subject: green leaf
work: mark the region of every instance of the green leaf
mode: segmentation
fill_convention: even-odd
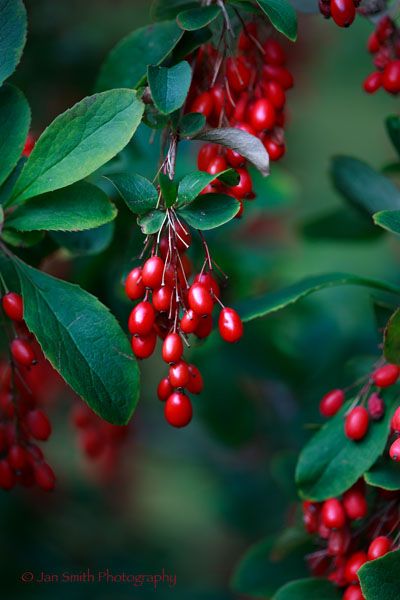
[[[4,85],[0,90],[0,154],[1,158],[0,165],[0,186],[6,180],[16,165],[21,155],[29,131],[30,121],[30,109],[27,101],[23,94],[15,87],[8,85]]]
[[[373,216],[374,223],[379,226],[395,234],[400,235],[400,210],[385,210],[375,213]]]
[[[238,213],[240,206],[235,198],[222,194],[205,194],[200,196],[190,204],[179,210],[179,215],[193,228],[201,230],[209,230],[220,226],[230,221]]]
[[[218,128],[204,132],[196,136],[197,139],[222,145],[232,149],[236,151],[243,156],[250,162],[265,176],[269,174],[269,156],[262,142],[256,137],[246,132],[236,128]]]
[[[390,115],[386,120],[386,127],[390,138],[396,150],[400,157],[400,117],[397,115]]]
[[[206,120],[203,114],[199,113],[186,113],[182,118],[179,124],[179,132],[180,136],[186,138],[190,138],[194,136],[204,129],[206,124]]]
[[[372,486],[381,488],[392,491],[396,490],[400,490],[400,467],[398,463],[390,458],[388,453],[387,453],[377,461],[368,472],[365,473],[364,478],[367,483]]]
[[[209,42],[213,38],[212,32],[210,28],[204,28],[193,32],[186,31],[176,46],[172,54],[173,60],[175,62],[184,59],[195,50],[201,46]]]
[[[228,185],[235,185],[237,182],[236,171],[233,169],[228,169],[216,175],[211,175],[205,172],[199,171],[185,175],[179,183],[178,192],[178,201],[180,205],[187,204],[191,202],[213,181],[217,178],[221,180]],[[234,179],[230,179],[231,176]]]
[[[108,161],[124,148],[131,138],[140,122],[144,107],[133,91],[120,89],[97,94],[86,98],[56,118],[39,138],[18,179],[13,192],[12,203],[20,203],[31,197],[67,186],[87,176]]]
[[[347,207],[343,207],[331,211],[315,218],[303,225],[302,231],[306,238],[314,240],[325,241],[363,241],[379,237],[383,232],[372,224],[369,218],[360,212]]]
[[[17,248],[28,248],[33,246],[41,242],[44,237],[44,232],[39,231],[25,232],[19,232],[15,230],[5,228],[2,233],[2,238],[6,244],[10,245]]]
[[[174,19],[179,12],[186,9],[194,8],[198,7],[198,1],[182,0],[153,0],[151,7],[150,14],[152,20],[157,21],[161,21],[167,19]]]
[[[265,14],[266,14],[275,28],[294,42],[297,38],[297,17],[296,12],[292,5],[286,0],[257,0],[257,3]]]
[[[5,205],[10,198],[12,194],[13,189],[18,178],[22,170],[22,169],[26,162],[26,157],[21,157],[13,170],[1,187],[0,190],[0,205]]]
[[[21,58],[26,39],[27,23],[27,17],[25,7],[22,0],[0,0],[0,85],[13,73]]]
[[[398,600],[399,596],[399,581],[400,559],[400,550],[396,550],[388,553],[382,557],[373,561],[369,561],[363,565],[357,574],[360,580],[362,590],[365,600]]]
[[[386,359],[391,363],[400,364],[400,309],[398,309],[391,317],[385,329],[384,336],[384,354]]]
[[[169,114],[178,109],[184,104],[190,87],[192,75],[191,66],[185,61],[183,61],[169,68],[165,67],[153,66],[148,66],[148,80],[152,96],[154,103],[160,112],[164,114]]]
[[[130,210],[135,214],[144,214],[151,210],[156,208],[158,197],[157,191],[153,184],[147,179],[138,174],[121,173],[107,176],[107,177],[114,185],[122,198],[126,203]]]
[[[112,423],[122,425],[128,422],[138,401],[139,389],[139,373],[137,363],[132,354],[128,340],[115,318],[95,297],[75,285],[59,280],[31,267],[14,257],[14,265],[20,278],[22,294],[24,299],[24,318],[29,329],[36,337],[45,355],[54,367],[78,395],[82,397],[99,416]]]
[[[348,201],[358,208],[369,214],[384,210],[389,210],[400,209],[400,191],[388,178],[374,170],[369,165],[362,161],[354,158],[343,156],[338,156],[333,159],[331,167],[331,173],[335,187]]]
[[[314,598],[324,600],[338,600],[340,597],[338,590],[335,586],[326,579],[312,578],[296,580],[285,585],[274,595],[272,600],[309,600]]]
[[[136,88],[145,78],[148,65],[159,65],[172,51],[184,33],[173,20],[162,22],[137,29],[119,42],[109,54],[102,66],[96,87],[100,91],[118,87]]]
[[[62,189],[41,195],[19,207],[7,218],[6,225],[20,231],[46,230],[51,231],[80,231],[98,227],[114,219],[117,214],[117,210],[102,190],[92,184],[82,181]]]
[[[185,30],[191,31],[200,29],[208,25],[218,17],[221,13],[220,7],[216,5],[211,5],[209,6],[204,6],[185,10],[179,13],[177,17],[177,22],[180,27]]]
[[[162,226],[166,217],[166,213],[162,211],[158,210],[153,210],[144,215],[140,216],[137,222],[141,229],[142,233],[146,235],[150,235],[158,232]]]
[[[166,205],[168,208],[174,205],[176,201],[178,189],[178,184],[176,181],[172,180],[164,173],[160,172],[159,177],[159,182],[162,195]]]
[[[331,273],[322,275],[312,276],[304,279],[299,282],[277,291],[273,292],[269,292],[259,297],[252,298],[242,302],[238,309],[241,315],[243,321],[249,321],[272,313],[282,309],[313,293],[323,289],[341,285],[354,285],[367,287],[396,294],[400,294],[400,287],[394,285],[386,282],[350,274],[340,273]]]
[[[111,244],[115,227],[113,221],[97,228],[79,232],[56,232],[50,233],[50,237],[60,246],[66,249],[74,256],[80,256],[95,255],[101,253]]]
[[[332,418],[315,434],[301,452],[296,471],[296,479],[300,495],[304,498],[316,501],[321,501],[331,497],[338,496],[354,484],[374,463],[384,450],[390,429],[390,421],[395,408],[391,396],[386,394],[386,410],[384,418],[378,422],[371,422],[367,435],[361,440],[356,442],[347,438],[344,431],[344,417],[352,401],[347,402],[340,412]]]

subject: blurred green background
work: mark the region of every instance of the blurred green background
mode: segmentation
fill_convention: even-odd
[[[243,342],[231,348],[214,338],[192,350],[193,359],[201,366],[205,379],[205,392],[195,400],[195,417],[189,428],[177,431],[167,426],[155,390],[163,366],[157,357],[143,365],[142,398],[132,423],[130,440],[124,448],[121,468],[105,486],[93,474],[92,466],[81,456],[68,415],[70,398],[64,395],[50,409],[55,431],[45,450],[58,476],[57,490],[51,495],[23,489],[0,495],[1,598],[170,598],[198,600],[222,600],[240,597],[229,591],[229,578],[244,549],[263,536],[280,531],[288,521],[295,498],[293,479],[294,456],[307,438],[306,423],[318,421],[318,401],[322,393],[354,378],[354,357],[378,353],[379,334],[371,295],[363,289],[339,288],[323,292],[269,318],[246,325]],[[300,18],[299,43],[288,46],[290,67],[297,83],[288,96],[287,156],[276,166],[267,182],[257,177],[257,201],[249,203],[245,218],[207,236],[214,256],[230,278],[226,298],[230,302],[293,282],[306,275],[337,270],[397,280],[400,244],[391,236],[354,243],[307,240],[301,231],[304,222],[342,203],[327,177],[330,159],[335,153],[354,155],[378,168],[395,157],[385,133],[383,119],[396,109],[395,100],[380,92],[373,98],[362,93],[362,80],[371,70],[371,59],[364,46],[372,26],[359,17],[349,30],[341,30],[318,16],[305,16]],[[136,0],[28,0],[29,34],[25,55],[14,79],[29,98],[33,113],[33,131],[38,134],[58,114],[92,91],[98,69],[108,50],[124,35],[148,21],[149,2]],[[122,209],[113,243],[101,255],[75,259],[68,267],[70,277],[100,297],[125,324],[130,307],[123,297],[121,280],[142,242],[134,223]],[[106,570],[116,573],[158,573],[164,568],[177,576],[176,588],[134,588],[128,584],[22,584],[19,578],[24,571],[55,573]],[[150,131],[143,128],[123,156],[135,171],[153,176],[158,153],[157,141],[149,145]],[[195,166],[196,149],[194,143],[178,155],[178,172],[187,172]]]

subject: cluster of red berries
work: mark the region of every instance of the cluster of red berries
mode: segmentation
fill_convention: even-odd
[[[365,80],[363,85],[364,89],[367,93],[374,93],[383,86],[383,89],[391,94],[396,94],[400,93],[400,29],[389,16],[384,16],[378,23],[375,30],[370,36],[368,42],[368,49],[370,53],[374,55],[374,65],[376,68]]]
[[[334,585],[343,589],[343,600],[364,600],[357,573],[359,569],[368,561],[374,560],[397,548],[399,544],[398,528],[400,520],[400,494],[376,488],[367,488],[363,479],[359,481],[343,494],[342,498],[331,498],[321,503],[307,501],[303,502],[303,515],[305,528],[309,533],[317,536],[318,543],[322,548],[307,556],[307,562],[314,576],[327,577]]]
[[[44,460],[42,450],[36,445],[35,440],[46,441],[51,433],[51,425],[46,415],[38,406],[38,399],[35,393],[36,381],[33,366],[37,364],[34,342],[23,321],[23,298],[17,293],[9,292],[2,297],[2,307],[11,324],[15,336],[10,345],[10,360],[0,362],[0,488],[11,489],[18,483],[27,486],[36,485],[48,492],[54,488],[55,476],[51,468]]]
[[[156,346],[157,337],[162,339],[162,358],[169,366],[168,376],[162,379],[158,387],[158,398],[165,403],[164,413],[167,422],[176,427],[186,426],[192,419],[192,402],[184,390],[193,394],[199,394],[203,388],[202,375],[195,365],[186,363],[183,359],[184,344],[189,345],[189,336],[192,334],[201,339],[209,336],[213,327],[212,313],[217,302],[222,308],[218,321],[220,335],[226,342],[236,342],[242,336],[243,326],[238,314],[234,309],[223,306],[220,299],[220,287],[214,275],[213,264],[205,240],[203,240],[206,256],[202,270],[189,283],[192,273],[192,263],[186,253],[191,244],[191,235],[188,228],[178,218],[173,209],[167,209],[167,223],[160,231],[158,235],[151,238],[152,249],[151,257],[146,260],[142,267],[136,267],[128,274],[125,284],[126,295],[132,300],[141,300],[130,313],[128,327],[132,337],[132,349],[137,358],[144,359],[152,355]]]
[[[335,23],[340,27],[349,27],[354,21],[356,15],[356,11],[362,0],[319,0],[319,8],[322,15],[327,19],[332,18]]]
[[[400,368],[396,365],[388,364],[379,367],[368,377],[366,382],[361,389],[355,400],[356,407],[353,405],[347,412],[345,418],[344,428],[346,436],[351,440],[358,441],[364,438],[367,433],[371,421],[378,421],[383,417],[385,410],[385,404],[383,399],[380,394],[380,390],[388,388],[396,383],[400,375]],[[343,404],[345,399],[345,394],[343,390],[339,389],[334,389],[327,393],[322,399],[320,403],[320,411],[323,416],[328,418],[333,416],[339,411]],[[398,453],[400,458],[400,440],[397,446],[396,457]],[[399,416],[399,422],[395,429],[400,431],[400,413]],[[373,386],[377,389],[371,393]]]
[[[285,153],[284,135],[286,91],[293,86],[293,76],[285,66],[286,60],[285,51],[278,41],[270,37],[262,41],[255,21],[245,25],[238,39],[238,52],[235,56],[227,57],[210,45],[202,46],[195,56],[193,63],[193,80],[186,106],[186,111],[201,113],[206,117],[208,124],[214,127],[234,127],[258,137],[264,145],[272,161],[279,160]],[[246,167],[246,159],[234,150],[224,148],[215,144],[205,144],[200,150],[198,157],[198,168],[211,174],[216,174],[230,167],[235,168],[240,178],[236,185],[228,187],[215,180],[203,193],[221,191],[236,198],[240,204],[239,217],[243,210],[243,200],[255,198],[251,177]]]

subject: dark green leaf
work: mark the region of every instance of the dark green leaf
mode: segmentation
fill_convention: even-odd
[[[290,2],[295,9],[299,12],[306,14],[320,14],[319,6],[318,4],[318,0],[290,0]]]
[[[88,255],[95,255],[104,251],[110,244],[112,240],[114,232],[114,222],[111,222],[97,228],[80,232],[55,232],[50,234],[51,238],[60,246],[68,250],[73,256]]]
[[[388,178],[374,170],[368,165],[362,161],[354,158],[343,156],[333,158],[331,172],[334,184],[338,191],[350,202],[358,208],[369,214],[373,214],[379,211],[388,210],[400,209],[400,191]]]
[[[29,329],[36,337],[46,357],[78,395],[82,397],[97,414],[106,420],[121,425],[128,422],[137,403],[139,394],[139,373],[137,364],[132,354],[128,340],[112,314],[94,297],[77,286],[57,279],[30,267],[18,259],[14,258],[14,264],[19,275],[24,303],[24,318]]]
[[[5,228],[2,233],[2,238],[7,244],[17,248],[28,248],[37,244],[42,240],[44,236],[44,232],[39,231],[25,232],[20,232],[13,229],[9,229]]]
[[[337,588],[326,579],[312,578],[293,581],[285,585],[274,595],[272,600],[312,600],[310,599],[337,600],[340,598],[340,594]]]
[[[177,14],[183,10],[198,7],[198,1],[182,0],[153,0],[151,7],[150,13],[152,20],[157,21],[161,21],[167,19],[171,19],[175,18]]]
[[[374,223],[379,226],[395,234],[400,235],[400,210],[385,210],[375,213],[373,216]]]
[[[182,118],[179,124],[179,130],[180,136],[186,138],[190,138],[194,136],[200,132],[204,128],[206,124],[206,120],[203,114],[199,113],[186,113]]]
[[[22,0],[0,0],[0,85],[13,73],[21,58],[26,39],[27,21],[26,11]]]
[[[382,457],[380,458],[364,476],[365,481],[370,485],[392,491],[396,490],[400,490],[400,465],[389,457],[388,452]]]
[[[0,205],[6,204],[12,194],[12,191],[26,161],[26,157],[21,157],[18,162],[14,169],[6,180],[3,184],[0,189]]]
[[[29,131],[30,121],[30,109],[27,101],[22,93],[15,87],[8,85],[4,85],[0,90],[0,185],[5,181],[12,171],[20,158],[24,147],[25,141]]]
[[[172,180],[165,174],[161,172],[159,175],[159,182],[161,190],[162,195],[166,205],[169,209],[175,203],[177,196],[178,188],[178,184],[176,181]]]
[[[109,54],[102,66],[96,88],[100,91],[118,87],[136,88],[146,75],[148,65],[159,65],[171,52],[184,33],[178,26],[176,21],[166,21],[137,29],[119,42]]]
[[[98,227],[114,219],[117,214],[117,210],[102,190],[92,184],[82,181],[65,188],[38,196],[18,208],[7,219],[6,225],[20,231],[33,231],[37,230],[58,231],[80,231]]]
[[[242,302],[238,308],[243,321],[249,321],[264,316],[282,309],[313,293],[323,289],[340,285],[353,285],[369,287],[373,289],[400,294],[400,287],[394,285],[386,282],[350,274],[340,273],[332,273],[316,276],[308,277],[299,282],[277,291],[268,293],[262,296],[250,299]]]
[[[186,99],[190,87],[192,74],[190,66],[185,60],[169,68],[165,67],[153,66],[148,66],[148,80],[150,87],[153,100],[158,110],[164,114],[169,114],[182,107]]]
[[[237,182],[237,173],[232,169],[228,169],[216,175],[211,175],[205,172],[199,171],[185,175],[179,183],[178,194],[178,199],[179,205],[189,204],[191,202],[213,181],[217,178],[219,179],[228,185],[235,185]]]
[[[246,132],[236,128],[220,128],[210,130],[202,133],[196,136],[197,139],[223,145],[236,151],[243,156],[250,162],[265,176],[269,174],[269,156],[262,142],[256,137]]]
[[[158,232],[163,224],[166,217],[165,212],[157,210],[153,210],[142,216],[138,218],[138,224],[141,229],[143,234],[150,235]]]
[[[354,484],[374,463],[384,450],[390,429],[390,420],[395,408],[391,397],[388,393],[385,398],[387,408],[384,418],[378,422],[371,422],[367,435],[361,440],[356,442],[347,438],[344,431],[344,417],[352,401],[347,402],[340,412],[332,418],[315,434],[301,452],[296,471],[296,479],[301,497],[316,501],[321,501],[331,497],[338,496]]]
[[[118,174],[110,175],[106,178],[112,182],[127,205],[134,214],[144,214],[151,210],[156,208],[158,197],[157,191],[153,184],[148,179],[137,174],[122,173]]]
[[[310,239],[322,241],[329,241],[333,240],[342,241],[363,241],[379,237],[382,233],[379,229],[372,224],[370,219],[363,214],[348,207],[335,209],[328,213],[316,218],[302,226],[302,230],[305,236]]]
[[[143,105],[132,90],[119,89],[97,94],[86,98],[56,118],[39,138],[18,179],[13,192],[12,203],[20,203],[31,197],[67,186],[87,176],[108,161],[124,148],[131,138],[139,124],[143,113]]]
[[[203,29],[190,32],[186,31],[176,46],[173,52],[173,58],[174,62],[184,59],[195,50],[208,42],[212,39],[212,31],[208,28],[203,28]]]
[[[296,12],[291,4],[286,0],[257,0],[257,3],[265,14],[266,14],[275,28],[294,42],[297,38],[297,17]]]
[[[200,29],[208,25],[218,17],[221,13],[220,7],[216,5],[209,5],[211,6],[206,6],[189,9],[183,11],[178,14],[177,19],[178,25],[185,30],[191,31]]]
[[[387,360],[392,363],[396,364],[400,364],[400,308],[392,315],[386,327],[384,334],[384,354]]]
[[[396,550],[388,553],[381,558],[368,562],[359,570],[357,574],[360,580],[362,590],[365,600],[398,600],[399,596],[399,582],[400,560],[400,550]]]
[[[386,125],[389,136],[393,144],[393,145],[400,156],[400,117],[397,115],[390,115],[386,120]]]
[[[233,197],[221,194],[205,194],[200,196],[190,204],[184,208],[179,210],[179,215],[193,228],[201,230],[209,230],[220,226],[230,221],[237,214],[240,207],[238,201]]]

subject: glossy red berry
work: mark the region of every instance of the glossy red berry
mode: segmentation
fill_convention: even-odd
[[[188,226],[181,223],[177,222],[175,226],[176,238],[176,242],[177,248],[180,253],[184,252],[190,247],[192,239]]]
[[[382,85],[382,74],[378,71],[372,73],[364,80],[363,87],[366,92],[371,94],[377,91]]]
[[[154,256],[145,261],[142,270],[142,276],[143,284],[147,287],[154,289],[161,287],[165,264],[163,260],[158,256]]]
[[[267,63],[275,65],[283,65],[286,59],[284,50],[277,40],[272,38],[268,38],[266,42],[265,42],[263,46],[264,54],[264,59]]]
[[[191,421],[193,413],[191,402],[188,396],[180,392],[173,392],[168,398],[165,404],[164,411],[165,418],[170,425],[179,428],[187,426]]]
[[[330,0],[331,15],[336,24],[340,27],[347,27],[351,25],[355,18],[356,12],[353,0]]]
[[[343,506],[347,516],[351,520],[355,520],[363,518],[366,516],[368,508],[365,496],[365,493],[361,490],[356,487],[351,489],[344,493],[342,501]]]
[[[143,301],[138,304],[135,307],[131,312],[129,317],[128,328],[131,334],[137,334],[141,336],[146,336],[150,334],[153,328],[155,320],[155,312],[151,303],[147,301]]]
[[[271,80],[264,83],[263,88],[268,98],[272,103],[277,110],[282,110],[285,104],[286,100],[285,92],[284,91],[278,82]]]
[[[239,199],[244,198],[252,193],[252,180],[250,175],[245,168],[238,168],[237,172],[240,178],[238,183],[234,186],[230,186],[229,190],[233,195],[235,197]]]
[[[133,352],[137,358],[141,359],[145,359],[151,356],[154,352],[157,340],[157,335],[154,329],[149,334],[144,336],[136,335],[132,336],[131,344]]]
[[[377,32],[374,32],[369,36],[368,41],[367,48],[370,53],[374,54],[379,51],[380,46],[380,42],[376,33]]]
[[[234,150],[230,149],[227,149],[226,154],[226,158],[230,166],[231,166],[235,168],[240,167],[245,165],[246,161],[244,157]]]
[[[206,144],[201,147],[199,152],[197,160],[197,165],[200,171],[206,171],[209,163],[217,156],[218,152],[218,146],[214,144]]]
[[[179,334],[175,332],[168,334],[163,343],[162,350],[162,357],[165,362],[170,363],[177,363],[181,359],[183,352],[183,343],[181,338]]]
[[[346,588],[346,589],[343,595],[342,600],[365,600],[365,599],[362,593],[361,587],[358,585],[351,585]]]
[[[191,334],[195,332],[199,324],[200,320],[200,316],[191,309],[188,309],[184,314],[180,322],[180,327],[182,331],[187,334]]]
[[[385,90],[392,94],[396,94],[400,92],[400,60],[395,60],[388,63],[385,68],[382,77],[382,84]]]
[[[8,318],[14,321],[19,322],[23,321],[23,300],[20,294],[13,292],[9,292],[3,296],[2,301],[2,306],[4,311]]]
[[[13,488],[15,484],[16,480],[15,479],[15,475],[9,463],[6,459],[2,459],[4,460],[0,460],[0,488],[5,490],[9,490]]]
[[[369,422],[369,417],[368,412],[365,407],[361,406],[357,406],[350,411],[347,415],[345,421],[345,433],[348,438],[355,441],[362,440],[360,439],[364,438],[368,430]]]
[[[136,267],[128,274],[125,283],[125,290],[127,297],[132,300],[136,300],[142,298],[145,292],[145,287],[142,278],[142,270],[140,267]]]
[[[263,76],[267,79],[271,79],[278,82],[284,90],[290,89],[294,83],[292,74],[284,67],[270,64],[265,64],[262,69]]]
[[[187,363],[182,360],[172,365],[169,370],[169,379],[172,386],[176,388],[181,387],[185,387],[189,380],[190,375],[189,370]]]
[[[55,482],[56,478],[54,473],[50,466],[46,463],[42,463],[35,465],[34,472],[35,481],[38,486],[45,491],[49,491],[53,490],[55,486]]]
[[[208,92],[204,92],[198,96],[193,102],[190,109],[190,112],[201,113],[207,118],[210,116],[213,110],[213,99],[212,95]]]
[[[327,418],[334,416],[338,412],[344,403],[345,395],[342,389],[334,389],[329,392],[322,397],[319,408],[321,415]]]
[[[223,171],[226,170],[228,166],[226,161],[224,157],[220,155],[218,155],[212,159],[209,163],[205,171],[212,175],[217,175]]]
[[[186,389],[191,393],[196,394],[200,394],[203,389],[203,379],[201,374],[198,368],[194,364],[188,365],[189,373],[189,379],[186,385]]]
[[[234,58],[228,58],[226,65],[226,72],[229,85],[231,89],[236,92],[240,92],[246,90],[250,82],[251,74],[251,70],[247,66],[242,58],[240,57],[236,59]]]
[[[212,330],[213,326],[213,320],[211,315],[204,315],[206,316],[202,316],[199,320],[198,326],[196,327],[195,334],[198,338],[202,339],[208,337],[210,334]]]
[[[212,292],[212,296],[219,298],[220,294],[220,288],[217,282],[213,276],[208,272],[203,272],[203,273],[196,275],[194,279],[194,283],[199,283],[205,286],[208,291]]]
[[[44,412],[38,409],[36,409],[27,413],[26,418],[26,422],[29,429],[32,435],[35,439],[45,441],[50,437],[52,429],[49,421],[47,417]]]
[[[396,410],[392,418],[391,425],[392,429],[395,431],[400,433],[400,405]]]
[[[154,309],[160,312],[167,312],[170,310],[172,301],[173,294],[173,290],[170,286],[164,285],[153,292],[152,298],[152,302]]]
[[[366,553],[362,551],[358,551],[351,555],[346,562],[344,573],[345,578],[348,583],[353,584],[358,583],[358,578],[357,574],[358,570],[368,561]]]
[[[190,308],[200,316],[207,315],[211,314],[214,306],[214,302],[213,298],[207,288],[203,285],[199,283],[194,283],[189,290],[188,296],[188,300]]]
[[[13,470],[18,471],[22,469],[27,465],[28,461],[27,454],[24,448],[19,444],[13,444],[9,449],[7,458],[9,463]]]
[[[367,553],[368,560],[374,560],[384,555],[391,550],[392,545],[392,541],[388,537],[384,536],[379,536],[374,539],[371,543],[368,549],[368,555]]]
[[[393,364],[386,364],[375,371],[372,375],[372,380],[378,387],[385,388],[395,384],[400,374],[400,370],[398,366]]]
[[[286,151],[285,144],[276,142],[274,139],[268,138],[264,141],[264,146],[268,153],[271,161],[277,161],[281,159],[284,155]]]
[[[392,460],[396,461],[396,462],[400,460],[400,438],[397,438],[391,445],[389,450],[389,454]]]
[[[169,396],[173,393],[174,389],[170,382],[168,377],[166,377],[161,380],[158,386],[157,391],[158,398],[162,401],[166,401]]]
[[[250,122],[252,126],[257,131],[261,131],[267,129],[272,129],[275,124],[276,116],[275,109],[273,103],[267,98],[261,98],[254,103],[251,107],[249,117],[250,115]]]
[[[218,324],[220,336],[227,342],[232,343],[236,342],[243,336],[243,325],[239,315],[234,309],[226,307],[222,309],[219,318]]]
[[[29,366],[36,363],[35,354],[31,345],[27,340],[17,338],[12,341],[10,347],[12,356],[15,361],[20,364],[24,366]]]
[[[321,516],[322,521],[325,526],[330,529],[340,529],[344,526],[346,521],[346,517],[344,509],[340,501],[336,498],[332,498],[325,501],[322,507]]]

